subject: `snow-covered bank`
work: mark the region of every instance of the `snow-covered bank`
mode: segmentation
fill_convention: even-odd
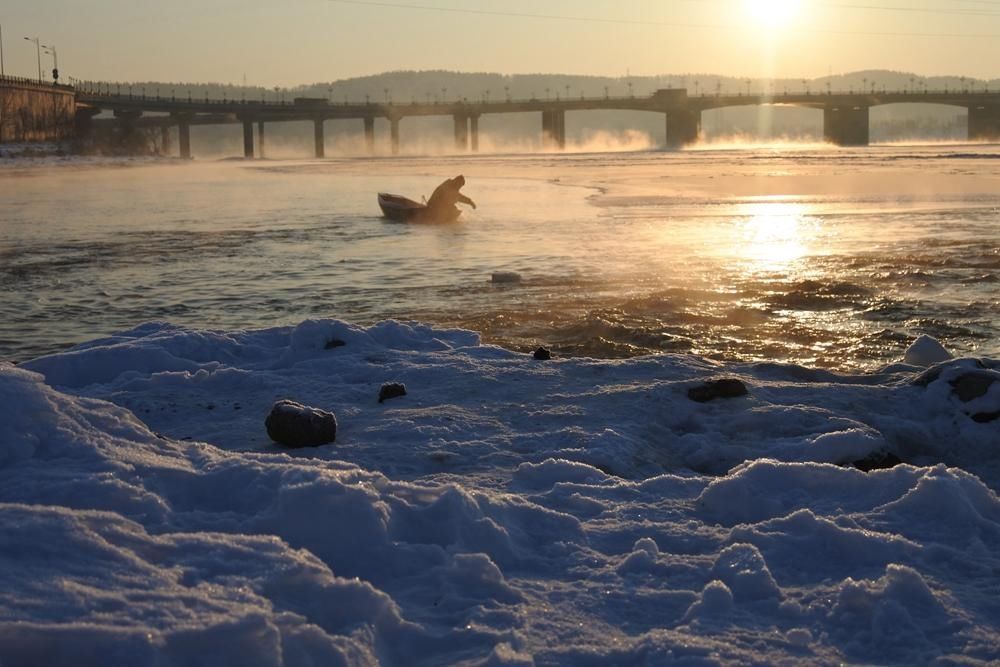
[[[0,366],[0,591],[0,664],[71,664],[581,664],[744,663],[755,661],[926,663],[938,659],[999,659],[1000,460],[1000,372],[995,361],[954,360],[929,369],[898,365],[878,375],[848,376],[777,364],[721,365],[693,357],[666,356],[617,361],[541,360],[480,344],[476,333],[387,322],[366,329],[335,321],[308,321],[294,328],[212,333],[154,323],[20,366]],[[336,444],[286,453],[268,441],[263,421],[274,401],[286,398],[337,413]],[[748,396],[700,403],[688,399],[688,389],[720,376],[744,381]],[[910,463],[868,473],[841,464],[890,455]],[[382,382],[405,382],[408,395],[377,403]]]

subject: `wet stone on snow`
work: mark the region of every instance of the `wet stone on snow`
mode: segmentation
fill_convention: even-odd
[[[337,430],[337,421],[334,414],[317,408],[308,407],[289,400],[282,400],[275,403],[266,419],[265,424],[269,437],[279,444],[289,448],[315,447],[335,442]]]
[[[380,388],[378,402],[382,403],[387,400],[408,395],[404,383],[394,382],[386,382]]]
[[[703,403],[711,401],[718,398],[735,398],[747,395],[749,393],[743,382],[734,378],[725,378],[706,382],[699,386],[693,387],[688,390],[688,398],[693,401]]]

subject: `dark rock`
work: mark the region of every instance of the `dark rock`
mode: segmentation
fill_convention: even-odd
[[[335,415],[329,412],[305,406],[289,400],[282,400],[275,403],[266,419],[265,424],[269,437],[277,443],[290,448],[313,447],[331,443],[335,440],[337,429],[337,421]]]
[[[854,467],[864,472],[870,472],[874,470],[888,469],[904,463],[899,457],[890,452],[876,452],[868,456],[863,459],[852,463]]]
[[[534,351],[533,356],[534,360],[551,360],[552,356],[551,351],[544,347],[540,347]]]
[[[993,383],[998,382],[998,377],[994,374],[988,372],[972,371],[962,375],[955,379],[950,381],[953,393],[963,402],[969,402],[986,394]]]
[[[406,396],[407,392],[404,384],[396,382],[384,383],[380,388],[378,402],[381,403],[386,400],[399,397]]]
[[[1000,410],[995,412],[986,412],[973,414],[971,417],[975,422],[980,423],[989,423],[998,419],[1000,419]]]
[[[707,382],[699,386],[688,389],[688,399],[702,403],[710,401],[718,398],[735,398],[747,395],[749,393],[743,382],[734,378],[726,378]]]
[[[345,346],[346,342],[342,340],[334,338],[329,340],[325,345],[325,349],[328,350],[336,348]]]

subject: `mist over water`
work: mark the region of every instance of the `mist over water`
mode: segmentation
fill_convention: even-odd
[[[722,359],[768,359],[843,369],[871,369],[899,359],[913,336],[927,332],[956,353],[997,355],[1000,346],[1000,191],[996,187],[1000,153],[995,147],[896,147],[856,150],[782,146],[772,149],[596,154],[326,160],[306,162],[5,170],[0,187],[5,213],[0,232],[0,358],[22,360],[155,319],[219,329],[265,326],[316,317],[335,317],[365,323],[391,317],[478,329],[488,341],[523,350],[544,343],[562,354],[615,357],[664,352],[694,353]],[[380,219],[374,193],[385,190],[419,198],[445,177],[465,172],[469,193],[481,206],[454,225],[397,225]],[[494,271],[516,271],[521,283],[492,284]]]

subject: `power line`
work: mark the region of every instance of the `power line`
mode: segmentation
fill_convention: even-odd
[[[937,14],[963,16],[989,16],[1000,17],[1000,12],[992,12],[970,9],[937,9],[926,7],[909,7],[874,5],[847,4],[835,3],[818,3],[816,6],[828,8],[858,10]]]
[[[625,25],[717,30],[746,30],[742,27],[718,24],[669,22],[605,17],[588,17],[580,16],[463,8],[390,2],[377,0],[326,0],[333,3],[382,8],[386,8],[457,14],[577,22]],[[925,32],[837,30],[797,27],[794,31],[821,34],[852,36],[905,37],[942,38],[980,38],[995,39],[1000,38],[1000,33],[933,33]],[[873,10],[874,6],[857,6]],[[836,7],[846,7],[842,5],[829,5]],[[885,6],[880,9],[891,9]]]
[[[812,4],[817,7],[833,9],[918,13],[964,16],[991,16],[1000,17],[1000,12],[994,11],[987,11],[976,8],[945,8],[925,6],[921,7],[877,4],[858,4],[851,2],[818,2]],[[706,4],[717,4],[719,0],[682,0],[686,2],[694,2]],[[986,0],[975,0],[991,6],[1000,6],[1000,2],[986,2]]]

